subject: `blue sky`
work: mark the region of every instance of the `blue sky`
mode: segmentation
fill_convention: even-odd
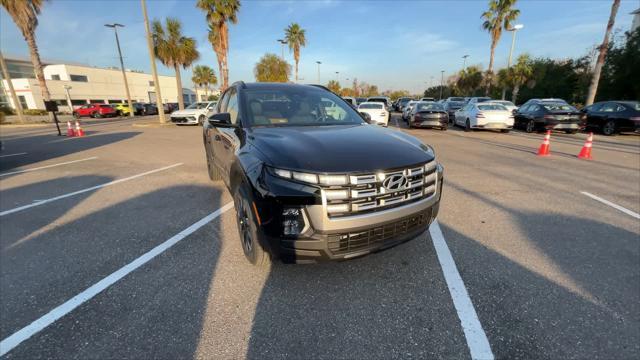
[[[342,84],[355,78],[376,85],[382,90],[406,89],[415,92],[422,91],[431,82],[438,83],[442,69],[447,77],[462,67],[462,55],[469,54],[468,64],[478,64],[486,67],[488,63],[490,38],[481,28],[480,14],[486,9],[487,0],[445,1],[362,1],[350,0],[251,1],[243,0],[238,23],[230,28],[230,81],[254,81],[253,66],[265,52],[280,54],[280,44],[275,40],[283,36],[283,29],[292,22],[298,22],[307,32],[308,46],[302,50],[300,65],[301,82],[317,83],[317,60],[321,61],[321,83],[335,78],[337,70]],[[118,65],[113,31],[104,27],[103,23],[118,22],[127,26],[119,32],[126,67],[149,72],[150,64],[146,47],[140,2],[136,0],[50,0],[44,7],[37,32],[37,38],[42,58],[76,62],[102,67]],[[517,22],[525,25],[518,33],[515,54],[527,52],[534,56],[561,58],[581,56],[602,39],[611,4],[610,0],[573,1],[555,0],[520,0],[516,6],[522,11]],[[182,21],[184,34],[196,38],[201,55],[198,64],[208,64],[218,72],[216,58],[207,40],[205,15],[189,0],[146,0],[150,19],[163,19],[169,15]],[[6,55],[28,55],[27,47],[21,35],[4,10],[0,10],[0,47]],[[640,0],[623,0],[616,21],[616,29],[628,30],[633,19],[629,13],[640,6]],[[496,65],[500,67],[506,65],[511,39],[511,34],[505,34],[496,50]],[[173,71],[158,63],[161,74],[173,75]],[[286,59],[293,64],[293,58],[286,48]],[[191,79],[187,69],[183,74],[183,79]]]

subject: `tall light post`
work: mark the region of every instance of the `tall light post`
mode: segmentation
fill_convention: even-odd
[[[339,84],[339,71],[334,72],[336,73],[336,79]]]
[[[467,55],[462,56],[463,60],[463,70],[466,70],[466,62],[467,58],[471,55],[465,54]]]
[[[317,65],[317,81],[319,85],[320,83],[320,65],[323,63],[320,61],[316,61]]]
[[[440,95],[439,100],[442,100],[443,94],[443,80],[444,70],[441,70],[441,78],[440,91]]]
[[[111,24],[104,24],[105,27],[113,28],[114,30],[117,46],[121,68],[122,73],[124,82],[128,104],[130,110],[129,115],[130,117],[134,117],[133,105],[132,102],[129,89],[128,84],[127,78],[124,66],[123,59],[120,46],[119,41],[117,30],[118,27],[124,27],[124,25],[116,23]]]
[[[73,113],[73,105],[71,99],[69,90],[73,88],[72,87],[68,85],[64,85],[64,88],[66,96],[67,104],[71,112]]]
[[[283,61],[284,59],[284,45],[287,44],[287,41],[283,39],[277,39],[277,40],[281,45],[281,57]]]
[[[512,28],[506,30],[512,32],[512,42],[509,54],[508,61],[508,69],[510,69],[512,63],[512,59],[513,51],[515,46],[516,32],[521,29],[522,29],[524,25],[522,24],[517,24],[512,27]],[[504,87],[502,93],[502,100],[505,100],[506,94],[506,87]]]
[[[151,66],[154,83],[154,87],[156,94],[156,105],[158,105],[157,102],[160,101],[159,107],[157,106],[160,123],[166,123],[164,109],[163,105],[161,101],[162,97],[160,84],[157,72],[154,49],[149,24],[145,0],[141,0],[141,5],[143,13],[148,49],[151,62]],[[133,108],[129,109],[133,112]]]

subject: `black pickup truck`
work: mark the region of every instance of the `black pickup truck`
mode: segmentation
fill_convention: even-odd
[[[254,264],[265,264],[276,258],[284,262],[309,263],[325,260],[343,260],[382,250],[411,239],[425,231],[438,214],[443,178],[443,167],[437,163],[433,149],[419,140],[400,131],[369,125],[365,114],[360,114],[337,95],[320,86],[307,85],[237,82],[225,91],[214,114],[203,125],[203,137],[209,175],[213,181],[222,180],[233,196],[242,248],[248,260]]]

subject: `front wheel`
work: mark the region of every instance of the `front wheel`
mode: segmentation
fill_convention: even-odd
[[[501,132],[504,133],[508,133],[511,131],[508,129],[502,129]]]
[[[565,133],[568,134],[576,134],[577,132],[577,130],[566,130]]]
[[[535,122],[532,120],[531,120],[527,122],[525,126],[525,130],[527,133],[531,133],[534,132],[535,128]]]
[[[464,131],[466,132],[470,132],[471,130],[470,120],[468,118],[465,123],[465,126]]]
[[[198,124],[201,126],[203,126],[205,120],[205,116],[204,115],[200,115],[198,119]]]
[[[612,120],[608,120],[602,127],[602,133],[607,136],[610,136],[615,134],[616,132],[616,126],[614,121]]]
[[[259,240],[259,231],[256,223],[255,214],[253,213],[251,196],[250,196],[248,188],[245,184],[241,184],[235,189],[234,200],[234,204],[236,211],[237,226],[242,248],[245,256],[252,265],[263,266],[270,264],[270,256],[268,252],[264,250]]]

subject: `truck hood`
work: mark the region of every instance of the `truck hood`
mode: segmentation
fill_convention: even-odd
[[[426,162],[434,158],[427,150],[428,148],[417,139],[400,131],[382,128],[374,125],[341,125],[338,126],[254,127],[248,134],[248,140],[267,157],[268,165],[281,168],[311,172],[343,173],[364,172],[404,167]]]

